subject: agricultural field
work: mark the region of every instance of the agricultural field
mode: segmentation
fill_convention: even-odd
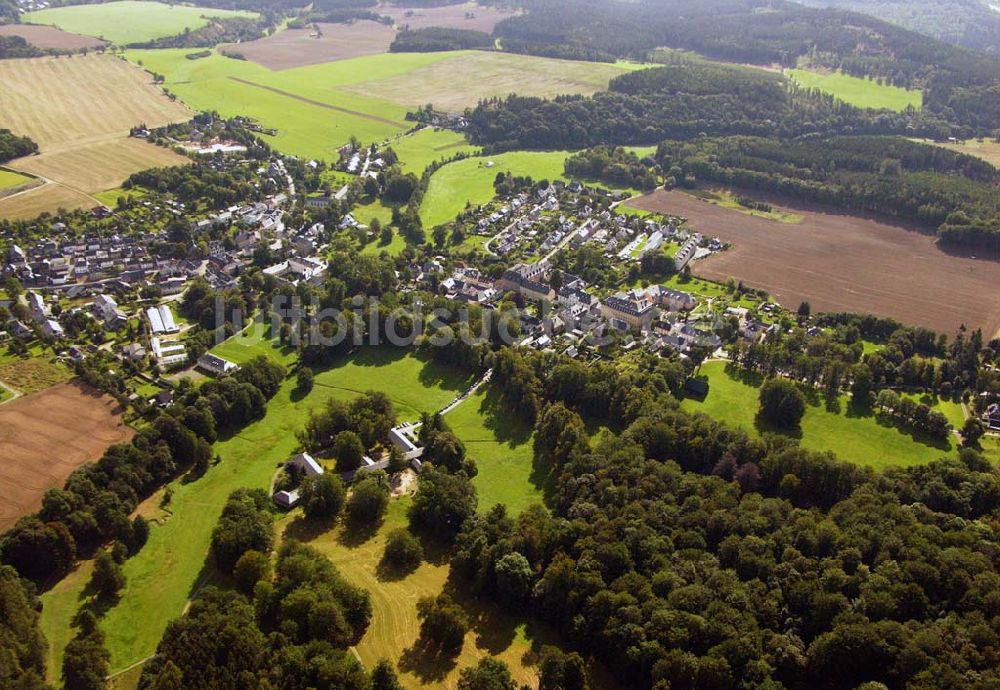
[[[109,445],[129,440],[134,432],[123,422],[121,409],[114,399],[87,387],[72,383],[60,383],[33,395],[17,399],[0,406],[0,455],[4,460],[0,473],[0,531],[10,528],[19,516],[39,509],[44,491],[53,487],[61,487],[71,472],[86,462],[97,459]],[[7,381],[4,371],[10,364],[0,368],[0,377]],[[13,387],[18,381],[9,381]]]
[[[506,152],[495,156],[473,157],[451,163],[439,169],[432,176],[420,210],[421,219],[426,229],[451,221],[470,204],[474,206],[489,202],[495,195],[493,182],[497,174],[501,172],[516,175],[527,175],[537,180],[546,179],[550,180],[563,179],[563,164],[569,152],[525,152]]]
[[[933,144],[954,151],[977,157],[991,164],[995,167],[1000,168],[1000,141],[988,139],[979,140],[974,139],[952,143],[948,142],[937,142],[930,140],[918,140],[924,143]]]
[[[839,72],[820,73],[804,69],[789,69],[785,73],[793,82],[806,89],[816,89],[832,95],[849,104],[864,108],[883,109],[902,111],[910,107],[921,109],[924,95],[918,90],[912,90],[885,84],[880,84],[873,80],[855,77]]]
[[[4,104],[0,125],[30,137],[40,145],[40,154],[11,161],[9,168],[37,175],[46,181],[46,185],[0,201],[0,217],[24,217],[60,207],[81,208],[99,204],[92,194],[117,186],[131,173],[150,167],[183,163],[187,160],[170,151],[126,136],[130,128],[143,122],[152,127],[188,119],[191,113],[182,105],[170,100],[151,84],[149,76],[125,61],[109,55],[88,55],[65,58],[41,58],[0,61],[0,99]]]
[[[419,176],[427,166],[436,161],[446,159],[461,153],[471,153],[477,150],[475,146],[470,145],[462,134],[451,130],[426,127],[408,135],[396,137],[388,142],[397,155],[401,166],[407,172],[412,172]]]
[[[27,396],[44,390],[69,379],[71,375],[70,371],[62,364],[51,358],[51,353],[40,353],[27,359],[4,357],[0,362],[0,380],[23,395]]]
[[[720,189],[701,189],[687,190],[680,190],[694,197],[721,207],[742,213],[747,215],[760,217],[778,222],[792,224],[800,224],[804,219],[802,215],[779,210],[763,211],[754,209],[741,205],[738,201],[735,194],[728,190]]]
[[[49,25],[12,24],[0,26],[0,36],[19,36],[39,49],[72,52],[104,48],[106,42],[90,36],[84,36],[68,32]]]
[[[429,102],[438,107],[462,109],[489,95],[505,95],[516,88],[521,93],[528,84],[533,95],[552,96],[563,93],[590,93],[606,87],[610,78],[636,66],[581,62],[472,51],[381,54],[275,71],[246,60],[235,60],[216,54],[197,60],[186,59],[187,50],[139,50],[126,52],[128,59],[165,78],[164,86],[194,110],[216,110],[226,116],[247,115],[278,131],[269,142],[284,153],[335,161],[337,148],[354,136],[364,142],[389,142],[413,125],[404,119],[408,111]],[[418,143],[418,161],[440,157]]]
[[[391,17],[397,27],[407,27],[413,30],[430,27],[441,27],[480,31],[491,34],[497,23],[515,14],[514,13],[497,7],[480,5],[474,2],[463,3],[437,6],[420,5],[409,7],[405,3],[380,5],[377,9],[379,14]]]
[[[544,97],[565,94],[591,94],[607,88],[610,79],[640,66],[558,60],[498,52],[461,51],[456,53],[441,53],[445,58],[403,74],[380,79],[367,80],[349,86],[348,90],[361,95],[380,98],[410,107],[430,103],[440,110],[459,112],[485,98],[506,96],[516,92],[520,96]]]
[[[270,70],[281,70],[387,52],[396,34],[393,28],[382,23],[366,20],[347,24],[319,23],[319,34],[311,27],[298,29],[288,28],[258,40],[234,44],[219,45],[219,52],[230,55],[239,55]]]
[[[878,419],[868,410],[853,409],[848,397],[842,396],[832,408],[822,399],[811,400],[801,424],[800,441],[803,447],[817,451],[832,451],[842,460],[879,469],[887,467],[923,464],[952,454],[956,447],[955,440],[934,443]],[[704,401],[689,399],[682,401],[682,407],[689,411],[699,411],[742,427],[755,434],[759,432],[755,417],[758,409],[758,380],[747,377],[740,372],[729,372],[725,362],[714,361],[703,364],[700,374],[708,377],[710,391]],[[953,412],[943,408],[943,412],[950,417]]]
[[[1000,297],[993,288],[1000,280],[1000,263],[942,252],[935,245],[933,237],[913,230],[827,208],[783,201],[774,203],[775,209],[803,216],[803,222],[792,225],[747,215],[702,201],[682,192],[661,190],[630,201],[631,206],[688,218],[692,230],[733,243],[730,249],[692,266],[699,276],[724,283],[730,276],[767,291],[781,304],[794,310],[802,301],[809,301],[814,313],[822,311],[872,313],[947,333],[954,333],[961,324],[993,334],[1000,328]]]
[[[186,30],[198,29],[210,23],[210,18],[244,17],[257,16],[253,13],[211,8],[168,4],[135,0],[121,0],[102,4],[76,5],[60,7],[25,13],[22,17],[23,22],[55,26],[67,32],[100,38],[116,45],[123,46],[181,34]]]

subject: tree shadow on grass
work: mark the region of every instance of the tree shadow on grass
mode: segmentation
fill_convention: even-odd
[[[294,539],[301,542],[306,543],[310,542],[334,529],[335,525],[335,519],[331,518],[309,518],[302,515],[298,515],[284,528],[284,537],[287,539]]]
[[[356,521],[358,520],[345,519],[344,524],[344,528],[339,532],[337,540],[344,547],[354,549],[366,543],[376,535],[382,525],[382,521],[368,522]]]
[[[518,446],[528,442],[531,438],[532,430],[530,426],[520,418],[517,412],[504,403],[498,390],[495,386],[490,386],[481,401],[478,414],[482,418],[487,429],[491,431],[498,442],[512,446]]]
[[[457,665],[457,655],[450,656],[419,639],[413,645],[402,652],[398,662],[398,667],[401,671],[415,675],[422,683],[441,682]]]
[[[415,566],[403,566],[390,562],[383,556],[379,561],[375,571],[376,579],[381,582],[397,582],[403,580],[414,572],[419,568],[419,563]]]

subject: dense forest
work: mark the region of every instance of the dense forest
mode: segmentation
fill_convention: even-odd
[[[38,628],[39,604],[30,586],[19,578],[17,572],[9,566],[0,566],[0,651],[0,687],[22,690],[37,690],[46,687],[43,681],[45,674],[46,640]]]
[[[913,133],[934,136],[950,131],[946,124],[916,112],[896,113],[858,109],[821,93],[790,88],[782,76],[753,69],[694,61],[683,62],[626,74],[611,80],[608,91],[591,96],[563,96],[551,100],[517,96],[483,101],[467,113],[471,142],[497,150],[520,148],[581,148],[598,145],[654,144],[666,138],[685,139],[706,135],[748,135],[794,137],[809,134],[894,134]]]
[[[930,2],[923,0],[798,0],[804,4],[817,7],[832,7],[871,15],[900,26],[959,46],[995,54],[1000,51],[1000,12],[990,8],[988,0],[937,0]]]
[[[896,85],[925,90],[925,108],[934,115],[978,132],[1000,128],[1000,63],[993,57],[970,52],[867,16],[836,10],[819,10],[780,0],[710,0],[694,3],[683,0],[646,0],[635,3],[613,3],[591,0],[571,4],[555,0],[529,0],[527,14],[502,21],[494,31],[509,51],[609,61],[624,57],[641,59],[652,49],[663,46],[691,50],[711,58],[743,63],[794,66],[801,57],[819,66],[843,70],[853,75],[883,79]]]
[[[0,163],[6,162],[15,158],[36,153],[39,150],[37,144],[27,137],[14,135],[10,130],[4,129],[0,129]]]
[[[470,49],[487,49],[493,47],[494,41],[490,35],[481,31],[434,27],[429,27],[415,30],[403,29],[396,37],[390,46],[390,52],[431,52]]]
[[[733,137],[725,139],[703,139],[696,142],[663,142],[656,156],[661,167],[675,177],[715,182],[742,188],[766,191],[850,209],[887,214],[933,227],[943,243],[995,245],[1000,232],[1000,198],[996,190],[1000,173],[990,165],[974,157],[898,138],[876,137],[837,137],[825,140],[811,139],[791,142],[751,137]]]
[[[567,158],[564,164],[564,171],[567,177],[601,181],[614,186],[629,187],[649,192],[656,187],[657,181],[656,175],[647,165],[643,164],[635,153],[619,147],[596,147],[582,151]]]

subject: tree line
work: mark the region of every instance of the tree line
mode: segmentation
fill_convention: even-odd
[[[20,136],[13,134],[9,129],[0,129],[0,163],[6,162],[12,159],[37,153],[38,147],[36,143],[26,136]],[[4,37],[0,37],[1,42]]]

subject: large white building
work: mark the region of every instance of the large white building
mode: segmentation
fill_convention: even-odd
[[[155,335],[175,333],[180,330],[176,324],[171,310],[168,305],[162,305],[158,307],[151,307],[145,311],[150,324],[151,332]]]

